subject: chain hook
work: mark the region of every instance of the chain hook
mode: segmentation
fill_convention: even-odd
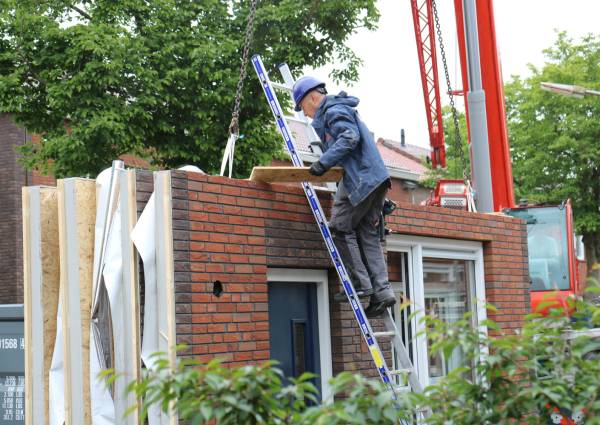
[[[436,0],[431,0],[434,17],[435,21],[436,31],[438,37],[440,50],[448,91],[452,113],[453,123],[454,124],[455,146],[462,171],[463,180],[467,181],[470,180],[470,173],[467,167],[460,130],[458,115],[454,100],[447,63],[443,40],[436,3]]]
[[[243,91],[243,87],[247,72],[247,66],[250,47],[253,38],[255,18],[258,0],[251,0],[249,15],[245,33],[245,38],[239,76],[231,121],[229,128],[230,135],[239,135],[239,120],[240,108]]]

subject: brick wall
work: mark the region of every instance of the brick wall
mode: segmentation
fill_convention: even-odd
[[[24,186],[43,185],[55,186],[55,180],[36,172],[26,172],[18,162],[18,155],[16,149],[32,138],[23,128],[15,124],[11,115],[7,114],[0,114],[0,181],[2,185],[2,191],[0,191],[0,236],[0,272],[0,304],[23,303],[22,234],[21,189]]]
[[[340,290],[335,273],[331,268],[328,257],[302,190],[298,187],[261,184],[247,181],[180,172],[174,186],[174,203],[183,202],[174,210],[175,227],[181,232],[176,234],[176,285],[178,341],[189,344],[188,354],[205,361],[218,356],[231,365],[259,362],[269,358],[267,267],[330,269],[330,295]],[[499,308],[498,313],[490,313],[491,317],[507,328],[519,327],[529,307],[526,235],[525,226],[521,221],[508,217],[478,214],[400,203],[387,225],[397,233],[483,242],[487,299]],[[374,370],[349,306],[345,303],[330,303],[330,311],[333,373],[351,369],[372,376]],[[215,281],[223,283],[224,291],[220,298],[212,294]],[[325,209],[330,206],[330,195],[323,193],[320,197]],[[184,193],[187,198],[187,225],[185,219]],[[381,325],[378,320],[373,322],[375,329]],[[186,231],[190,241],[184,241]],[[189,258],[189,271],[185,266]]]
[[[189,248],[177,247],[176,258],[183,259],[187,253],[189,260],[189,275],[181,274],[176,277],[177,321],[179,342],[191,344],[188,352],[202,361],[218,356],[230,364],[243,364],[263,361],[269,358],[267,279],[267,266],[327,268],[329,264],[302,191],[297,188],[272,186],[245,181],[188,173],[187,189],[189,222]],[[220,298],[212,294],[217,281],[222,283],[224,291]],[[183,234],[185,224],[179,222]]]
[[[26,132],[14,124],[11,116],[3,113],[0,117],[0,182],[2,182],[2,189],[0,193],[0,244],[0,289],[0,304],[11,303],[23,303],[22,266],[22,241],[21,188],[27,180],[26,172],[17,164],[16,147],[22,145],[27,137]]]

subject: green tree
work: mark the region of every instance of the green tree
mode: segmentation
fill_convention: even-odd
[[[564,33],[559,33],[555,45],[544,51],[547,59],[542,69],[530,66],[531,76],[524,79],[515,76],[506,87],[506,100],[508,127],[517,199],[525,198],[537,202],[560,203],[568,198],[572,199],[577,231],[583,235],[589,266],[600,261],[600,119],[600,98],[573,99],[541,90],[540,83],[544,81],[568,84],[575,84],[598,90],[600,86],[600,36],[591,34],[576,43]]]
[[[82,0],[0,0],[0,111],[13,114],[17,122],[42,136],[41,143],[23,148],[25,166],[43,169],[60,176],[96,173],[121,153],[135,153],[151,159],[156,165],[169,167],[191,162],[210,172],[218,169],[228,135],[250,2],[215,0]],[[334,79],[349,81],[356,79],[361,60],[344,43],[358,27],[374,28],[379,17],[374,0],[341,0],[333,2],[313,0],[264,0],[258,2],[255,30],[251,51],[260,53],[275,77],[275,65],[285,61],[297,75],[304,66],[320,66],[335,59],[343,64],[331,74]],[[246,136],[236,145],[236,175],[246,176],[253,165],[266,162],[279,150],[280,142],[273,129],[271,113],[264,100],[261,88],[250,66],[240,117],[240,132]]]

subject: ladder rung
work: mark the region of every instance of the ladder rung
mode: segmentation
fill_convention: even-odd
[[[278,83],[271,81],[271,83],[272,87],[277,89],[286,91],[290,92],[294,89],[293,88],[285,84]]]
[[[287,121],[291,121],[296,122],[301,124],[310,125],[305,119],[302,119],[290,116],[284,116],[284,117]]]
[[[396,393],[410,392],[411,390],[409,386],[396,386],[395,385],[394,390]]]
[[[396,332],[394,331],[383,331],[381,332],[374,332],[373,334],[376,338],[379,337],[392,337],[396,335]]]
[[[413,372],[411,369],[405,368],[407,369],[403,369],[391,370],[388,372],[392,375],[400,375],[405,374],[407,375]]]

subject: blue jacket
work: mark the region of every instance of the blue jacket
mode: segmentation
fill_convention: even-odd
[[[337,96],[327,95],[315,113],[312,124],[324,145],[324,152],[319,160],[327,170],[337,164],[343,167],[345,172],[343,179],[343,183],[348,193],[348,197],[352,205],[356,206],[362,201],[375,189],[389,178],[389,174],[376,146],[373,137],[355,109],[359,102],[358,98],[349,96],[344,92],[340,92]]]

